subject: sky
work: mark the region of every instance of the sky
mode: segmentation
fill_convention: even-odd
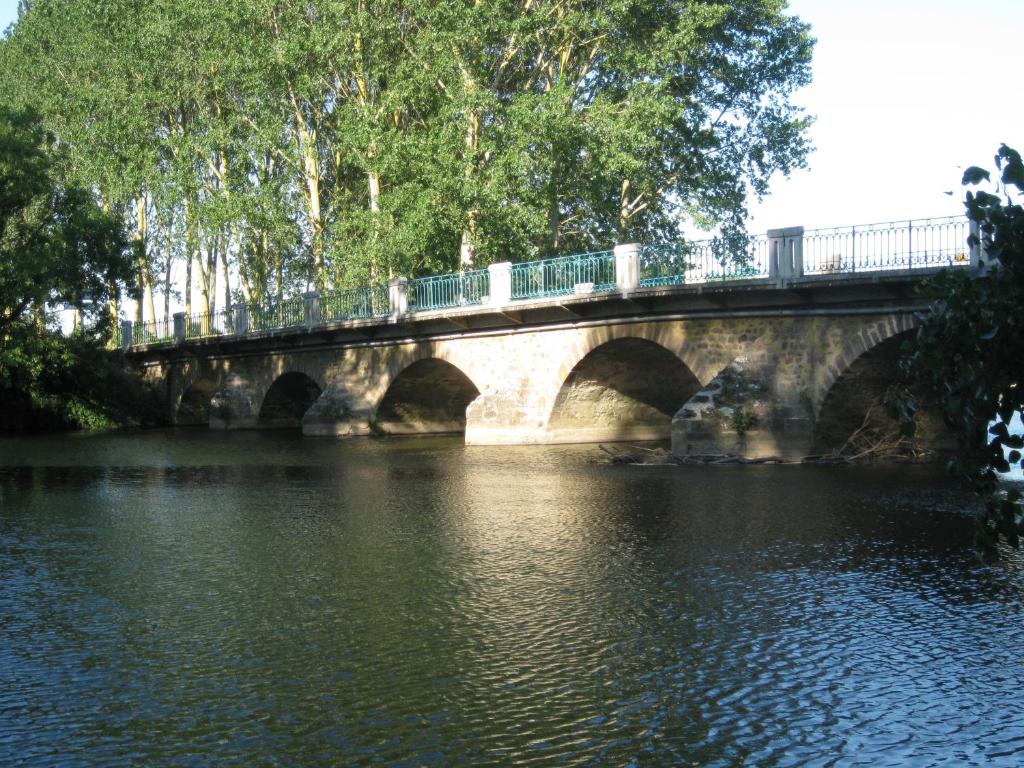
[[[770,195],[761,202],[751,201],[748,231],[759,234],[769,228],[802,225],[809,229],[962,214],[963,189],[959,185],[963,169],[974,164],[992,168],[992,159],[1001,142],[1024,151],[1024,99],[1020,99],[1018,42],[1024,30],[1024,0],[790,0],[790,11],[810,23],[816,40],[812,84],[796,93],[793,100],[817,119],[808,136],[815,148],[805,169],[773,179]],[[17,0],[0,0],[0,30],[16,17]]]

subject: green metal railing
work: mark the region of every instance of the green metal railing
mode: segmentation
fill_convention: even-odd
[[[144,323],[133,323],[131,345],[146,345],[170,343],[174,342],[172,324],[165,321],[152,321]],[[118,328],[118,342],[120,346],[120,328]]]
[[[324,294],[320,299],[320,317],[322,322],[328,322],[370,318],[387,316],[390,312],[388,287],[384,285],[336,290]]]
[[[768,254],[769,242],[766,237],[760,236],[732,242],[717,239],[642,247],[640,255],[640,288],[647,288],[687,284],[760,278],[768,276]]]
[[[233,313],[229,311],[219,311],[212,313],[194,313],[185,317],[185,339],[191,339],[206,338],[233,334]]]
[[[485,269],[419,278],[408,282],[408,302],[410,311],[427,311],[469,305],[480,305],[489,296],[489,271]]]
[[[686,244],[678,243],[655,246],[643,246],[640,251],[640,275],[639,286],[645,288],[661,287],[682,284],[686,282],[686,273],[695,266],[693,262],[687,260],[689,249]]]
[[[943,218],[802,232],[798,245],[802,254],[802,274],[811,276],[839,272],[871,272],[910,268],[970,265],[971,255],[967,244],[968,222],[964,217]],[[324,292],[319,298],[290,298],[264,306],[250,305],[244,313],[229,310],[213,313],[197,313],[185,317],[184,334],[186,339],[297,329],[313,324],[388,317],[393,310],[388,286],[377,285]],[[747,237],[740,235],[701,241],[671,243],[640,248],[638,288],[645,288],[767,278],[772,249],[778,243],[763,236]],[[617,288],[615,253],[610,250],[511,264],[511,298],[514,302],[575,294],[616,292]],[[489,270],[479,270],[423,277],[409,281],[405,286],[409,312],[419,312],[482,304],[491,293]],[[133,325],[130,345],[174,343],[173,327],[164,321]],[[119,346],[124,343],[121,327],[113,330]]]
[[[306,322],[306,302],[302,297],[288,299],[262,306],[252,305],[248,306],[248,326],[249,332],[265,332],[305,326]]]
[[[607,292],[616,290],[615,262],[614,251],[600,251],[512,265],[512,300],[519,300],[564,295],[580,292]]]

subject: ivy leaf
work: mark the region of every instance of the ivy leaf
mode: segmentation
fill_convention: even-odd
[[[987,181],[990,180],[990,172],[977,166],[970,166],[964,173],[962,179],[962,185],[974,185],[979,183],[983,180]]]
[[[1008,147],[1004,144],[1000,149],[997,157],[1005,161],[1001,179],[1004,184],[1012,184],[1020,189],[1024,189],[1024,164],[1019,153],[1015,150]]]

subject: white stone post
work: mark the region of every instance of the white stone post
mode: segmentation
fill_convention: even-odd
[[[512,262],[501,262],[488,265],[489,279],[489,305],[496,307],[502,307],[511,303],[512,295]]]
[[[969,223],[970,229],[970,235],[972,239],[970,246],[970,269],[980,269],[988,266],[988,261],[986,257],[982,235],[979,224],[972,219]]]
[[[321,324],[321,313],[319,292],[312,291],[301,294],[304,301],[304,318],[306,327],[310,329]]]
[[[767,230],[767,236],[769,240],[769,279],[779,281],[803,276],[803,241],[804,227],[799,226]]]
[[[248,310],[248,305],[244,303],[233,304],[233,326],[235,335],[240,336],[244,336],[248,334],[249,323]]]
[[[639,287],[640,273],[640,244],[632,243],[614,246],[616,284],[619,291],[624,294],[632,293]]]
[[[791,228],[791,233],[787,238],[787,247],[790,252],[792,275],[795,277],[802,277],[804,273],[803,252],[804,230],[803,226]]]
[[[131,347],[133,339],[133,322],[130,320],[120,320],[121,345],[123,350],[127,350]]]
[[[185,342],[186,334],[186,325],[185,314],[182,312],[172,314],[173,331],[174,343],[181,344]]]
[[[392,319],[396,319],[405,315],[408,310],[408,282],[407,278],[402,277],[393,279],[388,281],[390,312]]]

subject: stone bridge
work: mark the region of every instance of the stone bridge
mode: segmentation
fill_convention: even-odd
[[[593,284],[575,284],[572,292],[515,301],[511,264],[490,267],[488,295],[469,305],[410,309],[409,283],[393,281],[386,316],[328,321],[317,315],[317,297],[307,295],[301,324],[258,333],[236,316],[236,332],[185,339],[179,317],[175,343],[133,345],[126,354],[161,396],[173,424],[206,424],[215,429],[300,428],[305,435],[348,437],[357,435],[463,433],[468,444],[576,443],[671,438],[674,452],[741,452],[750,455],[800,455],[847,436],[894,380],[899,347],[911,334],[923,304],[913,289],[934,267],[889,268],[863,273],[828,269],[809,274],[791,260],[780,269],[776,251],[768,275],[713,281],[642,285],[642,254],[637,246],[619,246],[614,254],[614,282],[596,291]]]

